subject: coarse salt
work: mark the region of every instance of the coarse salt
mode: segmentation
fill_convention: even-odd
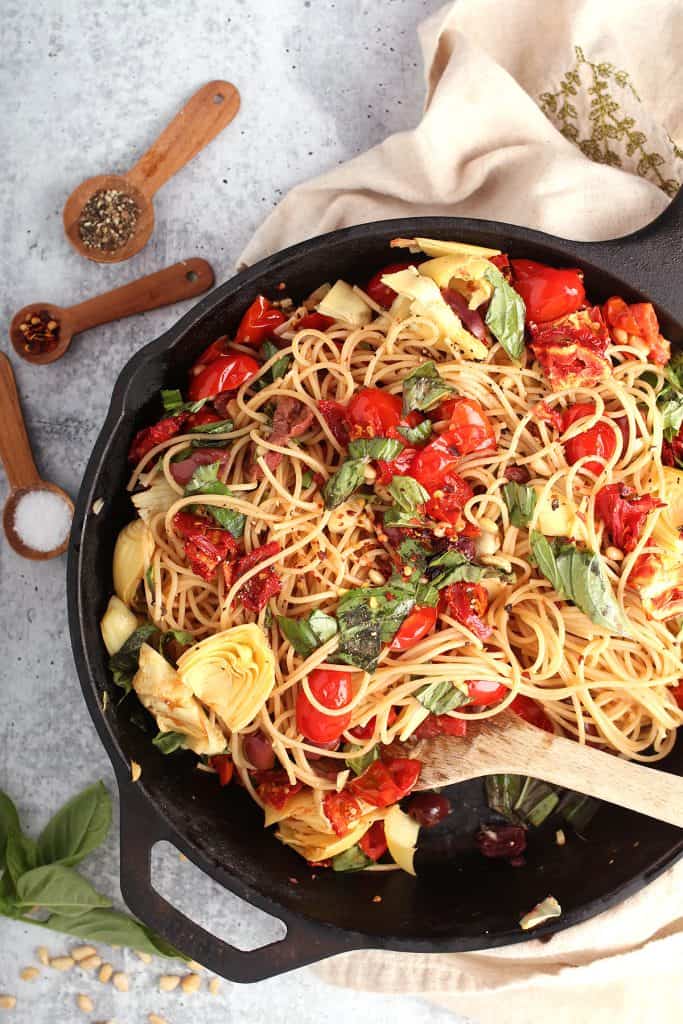
[[[71,526],[72,514],[69,506],[64,499],[52,491],[35,489],[27,492],[19,498],[14,511],[14,528],[21,541],[28,547],[34,550],[44,552],[51,551],[60,546],[67,537]]]

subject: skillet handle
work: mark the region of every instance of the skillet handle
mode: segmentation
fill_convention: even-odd
[[[244,983],[260,981],[348,950],[359,948],[359,943],[325,925],[308,921],[297,915],[279,913],[287,928],[287,935],[282,939],[250,951],[242,951],[208,932],[172,905],[154,889],[151,879],[151,853],[155,843],[165,840],[177,846],[173,832],[152,809],[137,785],[119,777],[121,846],[120,881],[123,898],[133,914],[156,931],[175,947],[213,972],[233,982]]]

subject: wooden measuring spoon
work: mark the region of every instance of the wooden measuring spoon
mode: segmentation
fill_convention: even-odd
[[[63,211],[64,228],[68,239],[80,254],[93,261],[104,263],[118,262],[129,258],[141,250],[148,241],[154,226],[153,197],[161,186],[195,156],[224,128],[231,122],[239,110],[240,96],[235,86],[228,82],[217,80],[208,83],[195,93],[155,142],[132,169],[123,175],[105,174],[90,178],[81,183],[68,198]],[[112,252],[84,246],[79,230],[79,219],[84,206],[93,194],[102,190],[116,190],[128,194],[135,200],[139,213],[132,236],[124,245]]]
[[[47,302],[36,302],[24,307],[13,317],[10,327],[10,339],[17,353],[28,362],[41,365],[54,362],[66,352],[74,335],[99,325],[197,296],[213,285],[214,275],[211,267],[204,259],[192,258],[70,307],[63,308]],[[21,326],[34,315],[47,314],[59,326],[53,342],[45,352],[29,351]]]
[[[467,721],[467,739],[460,742],[451,737],[422,741],[410,756],[418,758],[423,766],[415,790],[431,789],[491,774],[510,773],[526,775],[600,799],[683,828],[683,778],[642,764],[631,762],[563,737],[548,733],[525,722],[514,713],[504,712],[490,719]]]
[[[42,479],[36,468],[26,430],[15,380],[10,361],[4,353],[0,353],[0,455],[11,489],[3,511],[3,525],[6,536],[13,549],[23,557],[35,560],[46,560],[57,556],[64,552],[68,544],[70,530],[66,528],[64,540],[51,550],[39,550],[26,544],[17,531],[15,521],[17,508],[21,500],[31,492],[48,491],[62,499],[68,508],[69,520],[73,519],[74,507],[71,498],[59,487]]]

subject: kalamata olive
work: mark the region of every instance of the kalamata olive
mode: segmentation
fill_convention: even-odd
[[[245,754],[248,760],[253,767],[258,770],[269,770],[273,768],[275,763],[275,756],[271,742],[260,730],[247,736],[244,741],[244,748]]]
[[[483,826],[474,838],[480,851],[485,856],[491,858],[505,858],[514,863],[526,849],[526,832],[523,827],[512,825]]]
[[[483,342],[486,343],[490,337],[484,321],[478,311],[470,309],[467,302],[463,296],[454,289],[448,288],[444,288],[442,292],[443,297],[448,304],[460,319],[468,331]]]
[[[436,825],[450,813],[451,807],[449,800],[445,797],[437,793],[421,792],[411,798],[408,808],[408,814],[422,827],[428,828]]]
[[[506,479],[521,484],[526,484],[531,478],[530,473],[527,467],[523,465],[519,466],[508,466],[504,473]]]

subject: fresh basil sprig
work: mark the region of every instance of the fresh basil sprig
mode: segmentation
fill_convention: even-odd
[[[307,618],[297,619],[280,616],[276,619],[283,634],[297,653],[306,658],[335,635],[337,631],[337,622],[335,618],[316,608]]]
[[[537,496],[534,488],[510,480],[501,490],[509,512],[511,524],[519,528],[528,526],[537,504]]]
[[[524,331],[526,310],[523,299],[511,286],[499,269],[492,264],[484,271],[484,276],[492,285],[494,290],[485,317],[486,326],[512,360],[519,361],[524,351],[525,345]]]
[[[195,469],[191,478],[185,488],[185,496],[207,494],[233,496],[233,493],[227,485],[218,479],[218,472],[222,463],[217,461],[207,465],[200,465]],[[236,539],[240,539],[243,535],[246,523],[246,516],[242,513],[232,509],[206,505],[206,510],[219,525],[223,529],[227,530]]]
[[[441,715],[470,702],[469,696],[465,689],[449,681],[438,681],[431,684],[426,684],[415,693],[416,699],[433,714]]]
[[[67,802],[50,820],[38,839],[37,848],[38,862],[43,864],[50,863],[73,867],[102,843],[108,832],[111,822],[111,804],[106,790],[102,782],[98,782]]]
[[[531,552],[538,569],[549,581],[560,596],[574,603],[594,623],[618,635],[626,635],[628,631],[620,608],[616,600],[600,555],[589,550],[581,550],[575,544],[556,538],[550,541],[537,531],[532,531],[530,535]]]
[[[184,411],[194,414],[200,411],[209,399],[205,398],[192,402],[185,402],[182,397],[181,391],[177,389],[171,389],[167,390],[162,390],[161,394],[164,411],[170,414],[175,414]]]
[[[427,411],[455,392],[455,388],[446,382],[440,375],[433,361],[429,361],[415,368],[403,379],[403,412],[405,416],[412,411]]]
[[[404,426],[398,426],[397,430],[405,439],[408,444],[412,446],[421,444],[428,441],[432,433],[433,427],[431,420],[425,418],[421,423],[414,427]]]

